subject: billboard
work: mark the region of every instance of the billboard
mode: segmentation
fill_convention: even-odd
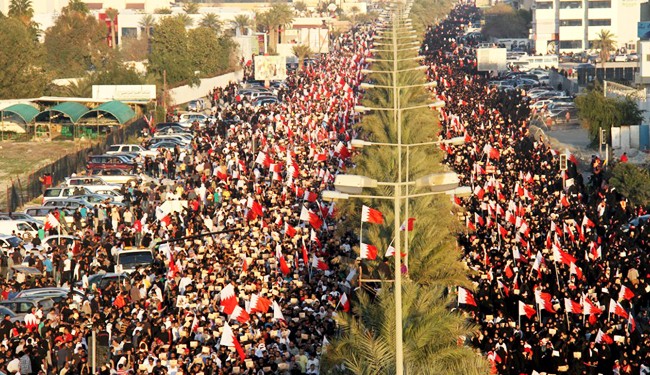
[[[156,99],[156,85],[92,85],[92,99],[110,100],[131,101],[147,101]]]
[[[287,78],[286,65],[286,56],[255,56],[254,60],[255,68],[255,80],[265,81],[268,80],[283,80]]]
[[[506,48],[478,48],[477,51],[477,71],[503,71],[507,70],[507,52]]]
[[[650,22],[645,21],[643,22],[638,22],[637,25],[637,36],[642,40],[650,40]]]
[[[329,30],[326,28],[303,28],[299,30],[299,37],[298,42],[299,44],[308,45],[314,53],[329,53]]]

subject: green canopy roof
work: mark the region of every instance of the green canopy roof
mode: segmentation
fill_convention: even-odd
[[[63,102],[40,113],[51,111],[55,111],[60,112],[64,114],[70,118],[71,122],[76,124],[81,117],[88,112],[89,109],[83,105],[75,102]]]
[[[39,112],[37,109],[32,106],[25,104],[15,104],[1,110],[1,112],[12,113],[17,115],[22,118],[25,123],[30,123]]]
[[[127,105],[119,101],[111,101],[102,104],[88,112],[96,111],[100,111],[108,113],[112,115],[121,124],[123,124],[135,117],[135,112]]]

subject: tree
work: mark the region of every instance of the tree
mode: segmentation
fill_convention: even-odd
[[[598,143],[600,135],[599,133],[601,128],[607,131],[607,134],[611,134],[611,127],[615,126],[641,124],[643,117],[643,111],[639,108],[637,102],[630,97],[620,98],[607,98],[602,93],[602,86],[597,84],[584,95],[578,96],[575,101],[579,116],[582,121],[583,126],[588,129],[593,145]]]
[[[594,42],[594,48],[599,49],[599,56],[601,60],[601,64],[603,69],[603,80],[605,77],[605,65],[609,58],[611,51],[615,50],[616,46],[615,35],[608,30],[602,29],[596,36],[597,38]]]
[[[122,39],[121,44],[120,53],[123,59],[127,61],[141,61],[147,59],[148,49],[149,43],[148,38],[140,38],[126,37]]]
[[[473,328],[462,313],[448,310],[455,302],[449,286],[471,286],[466,269],[458,260],[461,254],[455,234],[459,229],[455,215],[446,214],[453,210],[448,198],[428,196],[409,199],[409,217],[416,217],[416,233],[394,231],[395,223],[403,222],[405,217],[395,218],[392,202],[373,200],[370,204],[384,214],[385,225],[364,227],[363,240],[374,245],[379,249],[387,249],[390,241],[398,236],[409,237],[409,245],[401,250],[408,253],[408,274],[402,280],[402,319],[396,317],[393,284],[385,282],[378,292],[366,292],[365,288],[354,289],[352,314],[340,313],[337,319],[342,329],[339,336],[333,337],[324,354],[321,374],[395,374],[395,325],[402,323],[406,374],[489,374],[489,364],[471,348],[458,343],[458,337],[471,335]],[[441,151],[434,147],[413,147],[410,152],[408,172],[399,167],[397,149],[363,151],[353,160],[356,167],[354,173],[382,181],[393,181],[402,169],[402,182],[408,174],[410,179],[444,170]],[[436,119],[429,110],[413,110],[403,112],[401,124],[402,143],[415,144],[435,139],[440,129]],[[395,119],[392,113],[381,111],[364,117],[359,130],[362,137],[374,142],[393,143],[398,142]],[[422,73],[406,71],[397,75],[395,83],[392,75],[373,74],[372,79],[378,86],[387,85],[410,86],[424,83],[426,77]],[[390,108],[396,99],[392,89],[376,88],[364,93],[364,101],[368,106]],[[401,107],[423,106],[431,95],[422,87],[412,87],[399,92]],[[341,229],[358,227],[360,203],[348,200],[344,205],[338,206],[343,224]],[[383,260],[364,260],[364,278],[391,278],[395,270],[380,264]],[[373,70],[392,70],[392,53],[379,52]],[[399,69],[409,69],[417,66],[416,61],[408,62],[409,53],[403,52],[398,58],[402,59]],[[368,195],[392,195],[394,190],[381,188],[368,190]],[[405,161],[406,153],[404,149],[401,159]]]
[[[297,13],[298,12],[301,13],[307,11],[307,6],[304,2],[300,1],[298,1],[293,3],[293,7]]]
[[[44,43],[47,65],[60,77],[77,77],[82,75],[88,70],[96,68],[107,55],[109,50],[106,40],[106,25],[98,22],[94,16],[63,8],[65,9],[57,18],[54,25],[46,30]]]
[[[164,17],[159,20],[155,27],[155,32],[151,39],[151,51],[149,57],[149,73],[151,73],[157,78],[159,82],[163,82],[163,72],[166,71],[167,81],[170,84],[179,83],[185,81],[192,83],[197,83],[198,79],[194,73],[188,46],[188,38],[186,28],[181,19],[177,17]]]
[[[29,29],[18,19],[11,17],[1,17],[0,22],[0,45],[5,47],[0,48],[0,85],[0,99],[7,99],[33,97],[37,97],[42,95],[45,84],[48,80],[42,67],[42,48],[40,43],[35,42]]]
[[[172,10],[170,8],[166,7],[162,8],[157,8],[154,10],[154,14],[172,14]]]
[[[269,32],[270,48],[275,51],[277,48],[277,43],[281,42],[282,33],[282,29],[293,22],[294,16],[294,11],[287,3],[275,3],[266,13],[266,17],[263,19]]]
[[[209,13],[204,15],[199,24],[200,27],[206,27],[213,30],[217,35],[221,33],[223,26],[223,22],[220,20],[218,15],[213,13]]]
[[[240,35],[247,35],[247,29],[252,26],[252,21],[248,15],[243,14],[239,14],[234,17],[234,18],[232,22],[233,26],[234,27],[238,30]]]
[[[230,38],[219,38],[213,29],[206,27],[200,27],[188,31],[188,50],[191,60],[191,64],[194,70],[200,72],[200,76],[214,76],[221,73],[229,67],[229,58],[233,55],[229,43],[223,43]]]
[[[146,34],[147,39],[149,39],[151,35],[151,30],[155,23],[155,19],[152,15],[148,14],[146,14],[141,18],[138,24],[140,27],[143,32],[144,30],[145,36]]]
[[[16,18],[20,20],[25,26],[29,27],[33,17],[34,13],[31,0],[11,0],[9,5],[8,16]]]
[[[175,18],[183,24],[185,28],[190,28],[193,24],[194,22],[192,18],[188,14],[180,13],[174,16],[174,18]]]
[[[70,10],[78,12],[83,14],[87,14],[89,13],[89,9],[87,5],[81,0],[70,0],[67,6],[68,10]]]
[[[510,5],[503,3],[499,3],[485,11],[485,24],[483,27],[482,32],[486,37],[503,38],[528,38],[529,23],[527,22],[527,18],[524,13],[517,12]]]
[[[356,6],[352,6],[349,10],[351,17],[353,23],[356,23],[356,18],[359,13],[360,13],[360,9]]]
[[[642,205],[647,207],[650,203],[650,173],[647,169],[639,167],[630,163],[618,163],[611,171],[611,176],[609,180],[610,184],[614,187],[636,205]]]
[[[293,46],[292,51],[293,49],[293,54],[297,56],[299,61],[299,65],[298,70],[302,69],[304,63],[304,59],[310,57],[313,53],[309,46],[300,44],[298,45]]]
[[[185,2],[183,5],[183,11],[187,14],[198,14],[199,12],[199,6],[197,3],[189,2]]]
[[[118,14],[117,10],[112,8],[108,8],[107,10],[106,8],[106,14],[110,22],[111,42],[111,48],[115,49],[116,47],[116,32],[115,27]]]

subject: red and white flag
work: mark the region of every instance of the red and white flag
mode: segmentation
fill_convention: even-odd
[[[274,301],[272,302],[273,312],[273,316],[272,320],[275,321],[285,321],[283,314],[279,305],[276,301]]]
[[[44,230],[49,231],[47,230],[58,228],[60,227],[60,223],[58,219],[51,213],[48,213],[44,224]]]
[[[627,287],[623,285],[621,285],[621,289],[619,293],[618,300],[618,301],[627,300],[631,300],[635,295],[630,288]]]
[[[267,313],[269,308],[271,304],[270,300],[257,294],[253,294],[251,297],[250,304],[250,313]]]
[[[220,343],[221,346],[230,347],[235,347],[237,351],[241,361],[243,361],[247,358],[244,351],[233,332],[232,329],[226,321],[223,327]]]
[[[613,314],[621,317],[625,319],[628,319],[628,314],[622,306],[617,302],[613,299],[610,299],[609,310],[609,314]]]
[[[472,293],[468,290],[462,287],[458,287],[458,303],[460,304],[464,304],[468,305],[477,306],[476,300],[475,299]]]
[[[312,268],[314,268],[325,271],[326,270],[330,269],[329,268],[326,262],[325,262],[314,254],[312,257]]]
[[[377,258],[377,249],[375,246],[363,243],[361,243],[360,255],[361,259],[368,259],[373,260]]]
[[[596,315],[600,314],[604,311],[603,310],[597,306],[587,297],[586,296],[583,300],[583,314],[586,315],[590,315],[594,314]]]
[[[552,300],[551,302],[552,297],[550,293],[543,292],[539,289],[535,290],[535,296],[536,302],[539,306],[547,311],[552,313],[556,313],[556,311],[553,307]]]
[[[383,215],[380,211],[369,207],[365,205],[362,206],[362,211],[361,218],[362,222],[372,223],[377,224],[383,224],[384,220]]]
[[[230,314],[229,320],[233,320],[234,319],[243,324],[244,323],[248,322],[250,318],[249,314],[243,309],[239,306],[235,306],[234,310],[233,310],[232,314]]]
[[[413,218],[408,218],[405,222],[404,221],[400,227],[400,231],[413,231],[414,227],[414,221],[417,219]]]
[[[300,216],[300,220],[304,221],[308,221],[313,228],[315,229],[319,229],[323,226],[323,222],[318,215],[318,214],[312,212],[305,207],[303,205]]]
[[[303,198],[305,201],[312,202],[312,203],[316,201],[318,197],[318,194],[313,192],[307,191],[306,190]]]
[[[285,223],[285,235],[290,237],[293,238],[296,234],[297,232],[295,228],[287,223]]]
[[[577,302],[575,302],[569,299],[565,298],[564,300],[565,304],[565,309],[567,313],[582,314],[583,310],[581,304]]]
[[[230,315],[238,304],[238,302],[233,285],[232,284],[228,284],[221,290],[220,295],[220,305],[225,309],[223,310],[226,314]]]
[[[526,304],[522,301],[519,301],[519,316],[525,315],[526,316],[530,319],[531,318],[535,315],[536,315],[536,311],[534,307],[530,305]]]
[[[349,301],[347,296],[346,293],[343,293],[340,298],[340,299],[339,303],[345,313],[350,311],[350,301]]]
[[[599,328],[595,341],[597,343],[605,342],[607,344],[613,344],[613,342],[612,338],[601,330]]]

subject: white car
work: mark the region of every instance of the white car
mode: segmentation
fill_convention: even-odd
[[[102,178],[97,176],[79,176],[75,177],[66,178],[66,179],[62,186],[73,187],[80,187],[85,188],[91,192],[91,193],[95,193],[100,190],[119,190],[121,186],[117,184],[111,184],[106,181]]]
[[[129,173],[129,171],[121,169],[103,169],[99,170],[93,170],[92,172],[93,176],[99,177],[107,183],[112,184],[116,184],[123,185],[133,181],[137,183],[140,178],[136,175]]]
[[[157,157],[157,152],[150,150],[148,150],[139,145],[131,144],[116,144],[109,147],[105,153],[108,154],[132,153],[136,153],[145,157]]]
[[[38,228],[35,224],[20,220],[0,220],[0,233],[8,235],[14,234],[24,239],[30,239],[36,237],[38,234]]]
[[[201,126],[205,125],[206,121],[210,120],[210,117],[204,114],[200,113],[185,113],[180,115],[179,124],[184,127],[191,127],[194,121],[198,121],[199,125]]]

